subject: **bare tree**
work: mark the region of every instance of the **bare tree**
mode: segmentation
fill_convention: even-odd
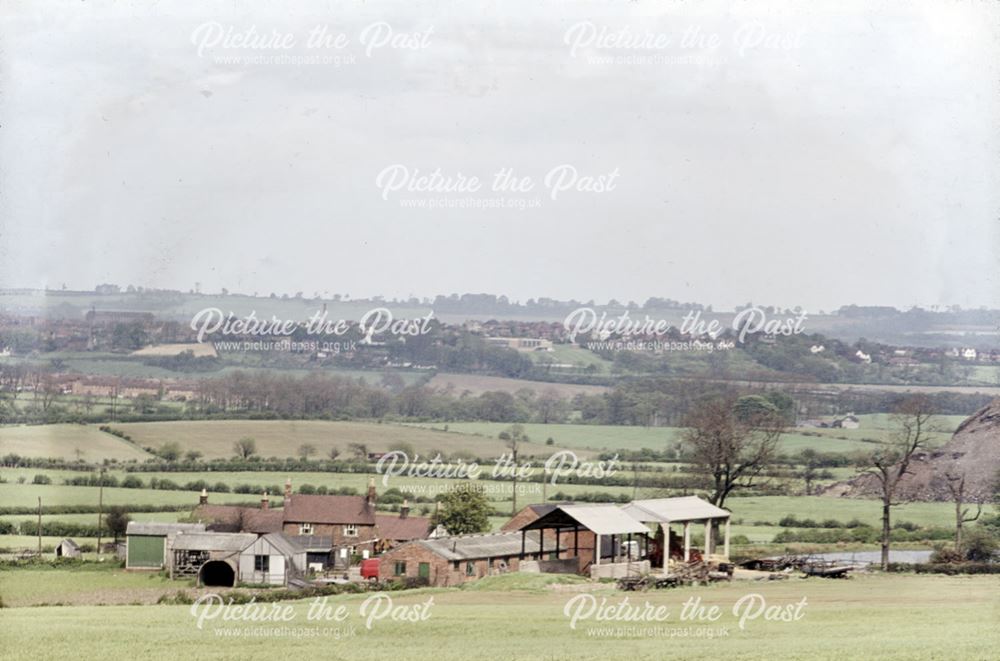
[[[945,475],[945,484],[955,506],[956,527],[955,536],[955,550],[957,554],[963,555],[963,541],[962,537],[964,524],[973,522],[979,519],[982,513],[983,501],[982,495],[967,492],[965,473],[957,474],[948,471]],[[976,505],[976,512],[974,516],[969,516],[970,508],[965,505],[971,501]]]
[[[931,400],[925,396],[917,395],[905,399],[891,416],[896,430],[881,448],[864,458],[862,473],[873,477],[882,503],[881,569],[888,570],[889,559],[892,507],[901,504],[899,486],[903,478],[910,473],[911,462],[917,453],[926,447],[931,433],[934,429],[932,423]]]
[[[692,463],[712,480],[710,501],[721,508],[730,494],[737,489],[751,487],[773,460],[785,423],[775,407],[746,401],[751,398],[738,398],[731,394],[711,396],[695,404],[684,420],[685,431],[682,438],[690,450]]]

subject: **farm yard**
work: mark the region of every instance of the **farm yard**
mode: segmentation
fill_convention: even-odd
[[[321,460],[334,448],[349,461],[353,447],[363,446],[367,452],[378,453],[397,449],[429,459],[435,454],[477,462],[483,467],[480,481],[493,508],[491,523],[495,530],[506,521],[514,505],[511,481],[490,479],[495,460],[508,449],[500,436],[508,427],[498,423],[456,423],[429,425],[312,421],[175,421],[114,424],[115,435],[91,425],[0,426],[0,454],[90,462],[98,458],[110,461],[105,472],[111,483],[101,491],[94,483],[94,468],[0,468],[0,524],[14,527],[0,535],[0,549],[35,548],[38,540],[17,531],[36,522],[35,510],[41,497],[44,528],[64,524],[86,528],[96,527],[99,498],[105,507],[124,506],[135,521],[179,521],[190,514],[202,484],[211,490],[211,503],[256,505],[262,492],[269,491],[273,506],[280,507],[282,484],[290,478],[294,489],[318,490],[322,493],[363,492],[375,465],[325,470],[304,470],[300,463],[289,469],[263,462],[236,470],[211,466],[212,460],[232,460],[236,441],[253,437],[258,457],[295,458],[304,445],[312,446],[315,460]],[[769,549],[777,534],[814,538],[816,533],[783,518],[835,522],[846,539],[851,521],[876,528],[880,511],[877,501],[802,495],[796,469],[773,476],[771,484],[784,485],[799,495],[739,494],[729,500],[737,543]],[[582,462],[598,462],[597,453],[681,447],[682,429],[588,425],[526,424],[522,429],[529,441],[520,443],[520,455],[538,466],[554,452],[571,449]],[[555,484],[542,484],[540,477],[518,484],[518,504],[559,500],[611,500],[683,494],[676,481],[688,479],[690,467],[682,463],[652,460],[635,463],[620,461],[615,479],[582,484],[562,478]],[[796,430],[782,440],[782,451],[793,454],[807,448],[834,455],[845,455],[876,446],[892,433],[888,416],[860,416],[860,428]],[[460,480],[397,475],[378,487],[408,494],[417,513],[431,512],[435,498],[454,487]],[[953,508],[946,503],[908,503],[897,508],[894,520],[929,530],[945,530],[954,523]],[[196,449],[202,458],[192,465],[165,466],[156,471],[143,466],[166,444],[175,444],[180,454]],[[850,466],[833,466],[816,479],[817,486],[851,477],[855,472]],[[960,416],[942,418],[942,430],[958,425]],[[43,533],[43,547],[48,548],[59,539]],[[94,543],[94,535],[84,534],[80,542]],[[855,540],[850,548],[864,547]],[[122,488],[127,477],[133,484]]]

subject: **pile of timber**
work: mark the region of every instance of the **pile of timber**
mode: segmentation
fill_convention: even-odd
[[[648,575],[642,576],[630,576],[618,580],[618,588],[627,591],[641,591],[699,584],[707,584],[714,581],[731,580],[733,574],[734,566],[729,563],[720,563],[716,568],[700,560],[672,567],[669,574],[665,576]]]

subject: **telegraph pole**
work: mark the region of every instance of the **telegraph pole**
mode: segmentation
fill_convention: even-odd
[[[101,535],[102,531],[103,505],[103,491],[104,485],[105,467],[102,466],[99,479],[99,501],[98,524],[97,549],[98,559],[101,555],[101,543],[102,539]]]

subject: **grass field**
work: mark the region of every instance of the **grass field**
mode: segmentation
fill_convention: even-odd
[[[406,444],[423,456],[437,452],[448,454],[460,451],[469,452],[476,456],[496,458],[505,450],[503,443],[494,439],[463,434],[453,434],[410,426],[353,422],[303,421],[174,421],[164,422],[114,424],[114,428],[124,431],[139,445],[157,448],[168,442],[175,441],[185,450],[199,450],[207,459],[233,457],[233,444],[242,437],[253,437],[256,441],[258,455],[282,457],[296,456],[300,446],[308,442],[315,446],[319,457],[325,456],[331,447],[338,447],[345,458],[349,456],[348,445],[352,443],[364,443],[370,452],[387,451],[400,444]],[[540,443],[528,443],[521,448],[524,456],[549,456],[553,450]]]
[[[62,660],[66,658],[233,659],[281,657],[324,658],[362,661],[401,658],[414,661],[497,660],[628,659],[632,661],[669,658],[770,660],[775,659],[961,659],[970,661],[994,659],[1000,636],[996,624],[1000,599],[1000,577],[953,577],[898,575],[857,576],[847,580],[797,579],[759,583],[743,582],[627,595],[630,606],[664,606],[668,617],[660,622],[580,621],[572,629],[566,611],[568,601],[585,593],[614,606],[627,596],[600,584],[546,584],[546,577],[508,576],[466,589],[430,589],[390,594],[394,607],[428,603],[427,618],[416,622],[375,620],[368,629],[360,609],[369,595],[342,595],[328,598],[327,605],[345,605],[347,620],[334,623],[307,619],[308,601],[293,602],[293,619],[282,623],[210,620],[199,630],[189,606],[138,606],[5,608],[0,611],[0,657]],[[68,578],[63,570],[51,570],[53,577],[36,576],[46,572],[28,570],[35,580],[0,577],[12,587],[0,589],[3,599],[18,599],[14,586],[44,598],[53,583],[65,583],[76,596],[95,587],[86,576]],[[746,620],[741,630],[734,606],[748,594],[758,594],[768,606],[790,606],[805,601],[797,621]],[[682,603],[699,596],[703,606],[718,606],[721,614],[716,622],[680,621]],[[142,575],[112,589],[109,597],[141,590],[154,579]]]
[[[151,456],[141,449],[124,440],[100,431],[96,425],[59,424],[30,426],[21,425],[0,427],[0,454],[4,455],[12,453],[27,457],[58,458],[73,460],[78,458],[91,462],[100,462],[106,459],[116,459],[122,461],[147,459]]]
[[[557,446],[579,449],[606,450],[638,450],[644,448],[664,450],[680,442],[683,429],[676,427],[651,427],[573,424],[547,424],[529,423],[524,425],[525,432],[533,442],[542,442],[551,437]],[[827,453],[848,453],[872,450],[873,443],[860,440],[864,438],[884,438],[885,430],[810,430],[818,433],[809,436],[798,433],[793,429],[781,437],[780,447],[783,452],[792,453],[808,448]],[[447,423],[449,433],[478,435],[495,439],[499,433],[511,426],[506,423],[472,422]],[[419,426],[444,431],[444,423],[429,423]],[[840,432],[855,432],[850,434]]]
[[[36,507],[40,496],[43,506],[70,505],[92,505],[96,511],[100,489],[96,487],[2,483],[0,487],[0,503],[5,507]],[[197,493],[184,491],[112,488],[104,488],[103,505],[126,505],[136,509],[151,505],[176,505],[197,503]],[[251,502],[258,498],[254,495],[227,493],[212,494],[215,502]]]

